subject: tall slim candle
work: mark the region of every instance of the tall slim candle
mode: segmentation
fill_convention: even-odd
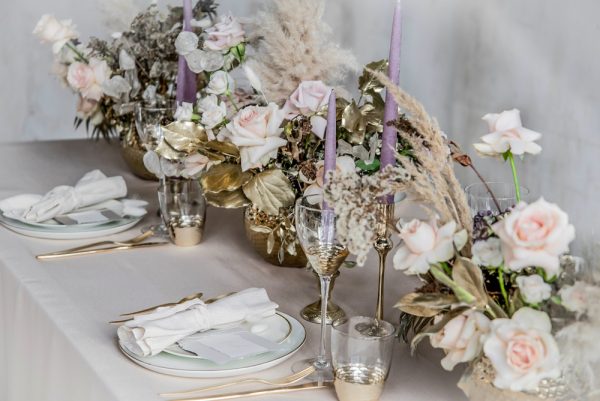
[[[337,143],[336,133],[337,129],[336,124],[336,95],[334,90],[332,90],[329,98],[327,116],[327,121],[325,141],[324,170],[324,184],[327,184],[327,177],[328,173],[335,170],[336,166],[336,141]]]
[[[180,104],[181,102],[194,103],[196,99],[196,92],[197,88],[196,83],[196,75],[189,69],[186,61],[183,56],[179,56],[178,63],[177,89],[176,96],[177,103]],[[183,0],[183,31],[192,31],[191,23],[192,15],[192,4],[191,0]]]
[[[395,151],[397,139],[397,134],[395,128],[387,126],[387,122],[396,120],[398,113],[398,106],[388,90],[386,96],[383,121],[384,125],[382,137],[381,162],[381,168],[385,167],[389,165],[395,165]],[[388,76],[393,83],[397,85],[399,82],[401,45],[401,31],[402,25],[401,0],[397,0],[393,20],[389,58]]]

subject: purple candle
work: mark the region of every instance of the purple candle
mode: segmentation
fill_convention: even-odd
[[[334,90],[331,90],[328,104],[327,119],[325,142],[324,169],[324,185],[327,181],[327,173],[335,170],[336,166],[336,144],[337,140],[336,133],[336,95]]]
[[[181,102],[194,103],[196,99],[196,75],[189,69],[186,61],[183,56],[179,56],[178,63],[177,89],[176,96],[177,103],[180,104]],[[183,0],[183,31],[192,31],[191,23],[192,15],[192,5],[191,0]]]
[[[396,121],[398,114],[398,106],[389,91],[386,91],[386,97],[383,121],[384,125],[382,137],[381,162],[381,168],[391,165],[395,165],[395,153],[397,138],[397,133],[395,129],[386,125],[390,121]],[[399,81],[400,65],[401,39],[401,29],[402,25],[401,8],[401,0],[397,0],[393,20],[389,58],[389,62],[388,75],[390,79],[394,84],[398,85]]]

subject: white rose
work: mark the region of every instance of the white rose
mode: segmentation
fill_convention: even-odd
[[[501,240],[495,237],[491,237],[483,241],[477,241],[473,244],[472,251],[473,256],[472,259],[475,264],[482,266],[491,266],[496,267],[502,265],[503,258],[501,250]]]
[[[177,106],[176,113],[175,111],[174,118],[178,121],[191,121],[193,116],[193,105],[192,103],[182,102],[181,104]]]
[[[286,114],[286,118],[292,118],[300,114],[306,116],[312,115],[322,110],[328,103],[332,88],[326,85],[321,81],[303,81],[286,102],[283,109]]]
[[[581,281],[577,281],[571,286],[565,286],[559,291],[559,295],[561,298],[562,304],[568,311],[575,312],[580,315],[588,311],[592,305],[591,305],[590,300],[598,299],[600,296],[600,288]]]
[[[560,270],[559,256],[568,251],[570,242],[575,238],[575,231],[573,226],[569,224],[568,215],[556,205],[547,202],[542,198],[529,205],[523,202],[519,203],[508,216],[496,223],[492,227],[494,231],[501,239],[504,259],[509,270],[520,271],[526,267],[540,267],[544,269],[548,277],[556,276]]]
[[[217,107],[219,107],[219,99],[214,95],[208,95],[198,100],[198,111],[202,113],[204,113]]]
[[[207,92],[212,94],[219,95],[224,94],[228,92],[233,92],[234,85],[234,81],[228,73],[224,71],[217,71],[211,75],[209,83],[206,89]]]
[[[515,155],[522,155],[526,153],[534,154],[538,154],[542,148],[534,142],[541,138],[541,134],[523,127],[520,116],[520,110],[514,109],[497,114],[486,114],[482,119],[488,123],[490,133],[481,138],[483,143],[474,144],[475,149],[481,154],[485,156],[494,156],[498,157],[509,150]]]
[[[44,43],[49,42],[53,42],[53,51],[56,55],[60,51],[67,42],[78,37],[78,34],[75,30],[75,26],[73,25],[71,20],[65,20],[59,21],[54,16],[46,14],[41,17],[41,18],[34,28],[33,33],[35,35]]]
[[[431,345],[436,348],[444,349],[446,356],[441,360],[441,364],[444,369],[449,371],[453,369],[457,364],[471,361],[480,355],[483,348],[483,337],[489,332],[490,320],[480,312],[469,310],[452,319],[437,333],[430,336]]]
[[[394,268],[398,270],[404,270],[406,274],[424,274],[428,272],[430,264],[445,262],[454,257],[455,253],[455,248],[459,250],[466,244],[468,237],[465,229],[456,232],[457,226],[453,220],[438,229],[435,219],[429,223],[415,219],[406,224],[399,223],[399,234],[402,244],[394,256],[393,261]]]
[[[530,304],[537,304],[550,298],[552,294],[552,287],[544,281],[542,277],[536,274],[529,276],[518,276],[516,281],[523,299]]]
[[[542,379],[556,379],[561,375],[559,348],[551,332],[551,323],[548,314],[525,307],[518,310],[511,319],[494,319],[491,324],[491,332],[487,337],[484,343],[484,352],[493,365],[495,372],[494,386],[498,388],[518,392],[535,390]]]
[[[77,62],[70,65],[67,72],[67,80],[70,86],[75,90],[81,93],[84,98],[98,101],[104,93],[103,89],[103,85],[110,79],[111,71],[106,62],[107,61],[92,58],[88,64]]]
[[[246,107],[236,114],[227,126],[227,134],[230,141],[240,148],[240,153],[242,168],[243,172],[254,167],[259,167],[265,164],[272,158],[276,156],[279,148],[287,144],[287,140],[280,137],[283,130],[280,126],[283,120],[283,115],[274,102],[265,107],[257,106],[250,106]]]
[[[206,128],[211,129],[218,125],[222,123],[226,116],[227,112],[226,105],[222,103],[210,109],[205,111],[202,113],[201,122]]]
[[[235,46],[243,42],[245,33],[239,21],[230,15],[226,15],[221,17],[218,23],[211,27],[206,29],[205,31],[208,35],[204,43],[204,48],[215,51],[226,51]]]

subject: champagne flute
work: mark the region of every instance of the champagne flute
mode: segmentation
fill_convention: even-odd
[[[308,363],[314,365],[316,378],[320,381],[333,379],[333,372],[330,361],[326,354],[326,341],[327,327],[326,314],[332,277],[337,272],[349,253],[348,249],[337,240],[335,229],[335,215],[332,209],[323,206],[321,195],[308,195],[297,200],[295,210],[295,222],[298,239],[312,267],[319,277],[321,284],[321,336],[318,356],[314,359],[303,361],[304,364]]]

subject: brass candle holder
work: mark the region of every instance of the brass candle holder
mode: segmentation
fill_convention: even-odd
[[[331,301],[331,295],[333,291],[336,278],[338,278],[340,274],[339,270],[332,277],[331,282],[331,286],[327,308],[326,321],[327,324],[331,324],[341,319],[345,318],[346,314],[344,310],[339,306]],[[301,312],[301,317],[308,322],[319,324],[321,323],[321,297],[320,299],[303,308]],[[320,282],[319,277],[314,271],[313,273],[319,283],[319,291],[320,289]]]
[[[378,255],[379,263],[378,287],[376,311],[375,316],[377,320],[383,320],[384,285],[386,262],[387,255],[393,246],[388,228],[388,224],[394,215],[394,203],[379,203],[380,213],[380,219],[376,226],[376,239],[374,243],[374,247]]]

